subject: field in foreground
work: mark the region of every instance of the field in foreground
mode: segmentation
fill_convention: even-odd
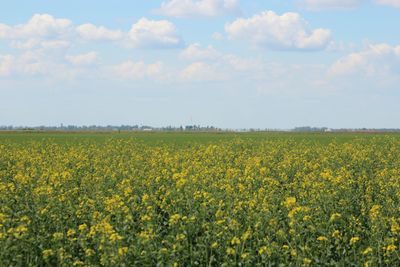
[[[279,266],[400,266],[400,135],[324,134],[242,134],[126,133],[118,134],[2,133],[0,137],[0,266],[27,266],[31,265],[52,266],[222,266]]]

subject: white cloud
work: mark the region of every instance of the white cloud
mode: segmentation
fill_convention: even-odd
[[[257,76],[263,76],[259,74],[265,69],[265,65],[260,59],[245,58],[232,54],[225,54],[216,50],[211,46],[204,47],[196,43],[188,46],[186,49],[181,52],[180,57],[185,60],[192,61],[192,63],[185,68],[181,73],[181,78],[186,81],[192,79],[195,81],[199,81],[203,79],[206,81],[227,79],[230,77],[236,77],[241,74],[245,75],[249,78],[253,78]]]
[[[181,52],[180,57],[187,60],[206,60],[218,58],[219,54],[212,46],[205,47],[207,48],[202,48],[200,44],[196,43],[189,45],[186,49]]]
[[[72,22],[67,19],[57,19],[52,16],[48,14],[36,14],[26,23],[13,26],[9,26],[5,24],[0,24],[0,38],[5,39],[19,39],[40,38],[53,37],[63,35],[71,29]]]
[[[364,0],[298,0],[298,5],[306,9],[318,11],[318,10],[331,9],[347,9],[356,7],[360,5],[363,1]]]
[[[224,55],[223,58],[224,62],[226,63],[236,71],[242,72],[245,71],[251,71],[253,75],[258,73],[256,72],[262,71],[265,67],[262,61],[261,60],[245,58],[239,57],[235,55],[229,54],[228,55]]]
[[[90,41],[115,41],[120,40],[122,39],[124,35],[122,31],[118,30],[110,30],[102,26],[98,26],[88,23],[87,24],[83,24],[77,27],[76,29],[80,37],[85,40]]]
[[[240,40],[249,41],[257,46],[266,47],[279,50],[281,49],[292,50],[318,50],[323,49],[328,45],[331,38],[331,34],[330,30],[321,28],[312,30],[310,30],[307,22],[297,13],[285,13],[280,16],[272,11],[265,11],[247,19],[241,18],[225,26],[225,30],[230,38]]]
[[[24,24],[22,24],[11,26],[4,24],[0,24],[0,39],[10,40],[10,47],[21,49],[29,49],[38,48],[51,49],[64,48],[69,46],[68,36],[73,32],[72,22],[67,19],[58,19],[48,14],[35,14],[29,21]]]
[[[11,79],[18,80],[36,78],[40,78],[40,80],[52,80],[58,83],[62,81],[70,80],[78,77],[82,78],[82,77],[86,78],[93,75],[100,75],[99,71],[89,68],[84,68],[80,67],[88,64],[92,60],[93,54],[89,53],[85,55],[69,56],[64,56],[58,53],[48,53],[48,51],[42,50],[35,50],[33,51],[27,51],[18,55],[10,55],[0,56],[0,76],[10,77]],[[66,64],[65,60],[70,61],[73,65]]]
[[[65,59],[72,64],[80,66],[81,65],[90,65],[95,64],[98,60],[98,56],[96,52],[92,51],[84,54],[74,55],[75,56],[69,55],[65,56]]]
[[[37,49],[54,49],[67,48],[74,44],[79,39],[90,42],[113,41],[120,44],[135,48],[168,48],[181,47],[183,43],[174,24],[167,20],[151,20],[144,18],[140,19],[137,23],[133,24],[129,32],[125,32],[120,30],[112,30],[103,26],[99,26],[89,23],[76,26],[68,19],[58,19],[48,14],[36,14],[27,22],[23,24],[15,25],[0,24],[0,39],[7,40],[10,47],[15,48],[28,50]]]
[[[137,23],[133,24],[131,29],[129,33],[129,42],[131,46],[138,48],[169,48],[180,47],[182,44],[182,38],[178,35],[177,30],[174,24],[166,20],[149,20],[145,18],[141,18]]]
[[[375,78],[383,76],[400,76],[400,46],[391,46],[387,44],[377,44],[375,45],[370,45],[363,51],[355,53],[352,53],[337,61],[330,67],[329,72],[330,76],[339,76],[360,75]]]
[[[240,12],[238,2],[237,0],[170,0],[162,3],[161,8],[157,11],[164,15],[175,17],[183,17],[204,16],[209,17],[230,14],[237,14]]]
[[[153,78],[158,77],[162,74],[163,66],[163,62],[158,62],[150,64],[147,64],[142,61],[136,62],[129,60],[117,65],[111,67],[111,71],[115,74],[123,78],[136,80],[134,79]]]
[[[12,71],[12,67],[14,60],[14,56],[10,55],[0,55],[0,76],[6,76],[10,75]]]
[[[59,70],[59,65],[44,57],[41,53],[33,52],[26,52],[18,56],[12,55],[0,56],[0,76],[24,75],[29,76],[42,75],[54,73]]]
[[[376,3],[383,5],[394,6],[392,7],[400,8],[400,0],[375,0]]]
[[[218,70],[216,65],[203,62],[194,62],[189,65],[182,70],[179,76],[180,76],[181,81],[200,82],[214,81],[221,80],[225,79],[224,75],[222,74],[220,70]]]

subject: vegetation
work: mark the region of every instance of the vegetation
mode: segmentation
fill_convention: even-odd
[[[65,134],[61,133],[9,133],[0,135],[0,266],[157,266],[279,266],[400,266],[400,135],[248,133],[244,134],[206,133],[202,134],[176,133]]]

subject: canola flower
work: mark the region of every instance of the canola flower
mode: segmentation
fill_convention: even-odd
[[[371,138],[362,137],[343,143],[333,141],[327,144],[317,142],[284,138],[272,139],[247,139],[239,137],[230,141],[216,141],[212,143],[195,142],[182,146],[162,142],[155,144],[142,143],[133,138],[120,139],[115,137],[99,142],[86,137],[66,144],[47,139],[20,143],[0,138],[0,266],[250,266],[380,266],[400,266],[400,139],[393,136],[379,136]]]

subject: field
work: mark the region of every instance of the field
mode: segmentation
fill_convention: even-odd
[[[0,133],[0,266],[400,266],[400,134],[375,134],[211,133]]]

